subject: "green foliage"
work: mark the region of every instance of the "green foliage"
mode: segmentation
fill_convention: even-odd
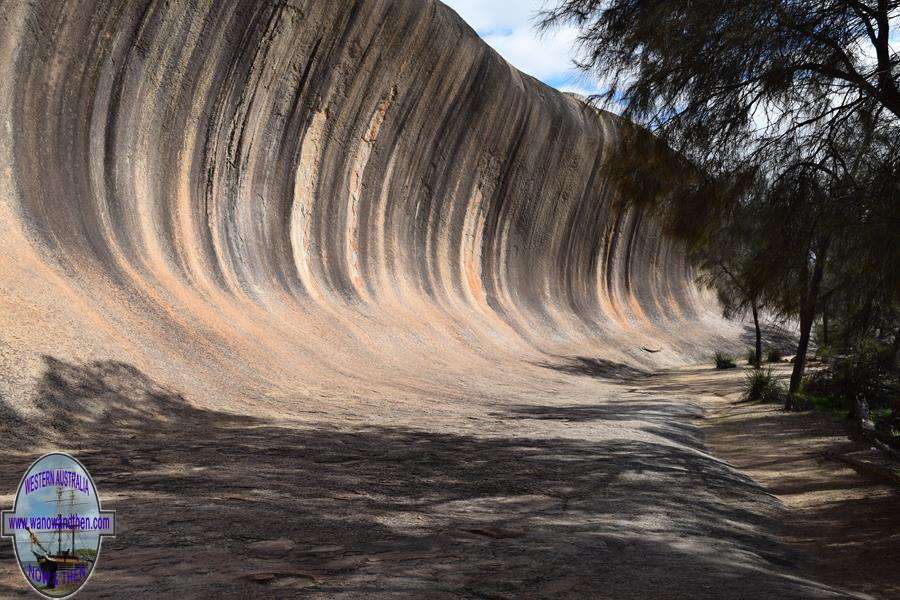
[[[795,395],[795,407],[799,409],[815,410],[829,416],[834,419],[843,421],[851,417],[854,412],[853,400],[847,397],[838,395],[826,395],[821,392],[821,375],[815,374],[806,380],[804,388]],[[869,419],[873,422],[879,439],[895,447],[900,449],[900,420],[891,408],[887,407],[872,408],[869,413]],[[811,388],[817,391],[811,391],[807,388]]]
[[[824,361],[828,361],[834,358],[837,354],[832,346],[824,346],[819,346],[816,350],[815,356],[820,360]]]
[[[891,408],[879,408],[871,411],[870,414],[870,418],[877,424],[886,421],[891,421],[893,414]]]
[[[797,392],[795,398],[795,404],[798,409],[806,409],[815,410],[829,415],[837,419],[845,419],[850,414],[851,408],[848,401],[840,397],[814,393],[806,389]]]
[[[780,351],[776,348],[769,347],[766,351],[766,362],[771,363],[778,363],[782,361],[783,357]]]
[[[748,351],[746,360],[748,365],[755,365],[756,363],[756,353],[755,349],[749,349]]]
[[[716,369],[727,369],[736,368],[736,363],[734,362],[734,358],[730,355],[717,351],[714,356],[714,358]]]
[[[778,380],[771,369],[754,369],[747,374],[745,381],[745,389],[743,397],[744,401],[771,403],[782,403],[785,392],[783,387]]]
[[[900,11],[898,2],[861,3],[855,0],[749,2],[745,0],[696,0],[689,2],[649,2],[645,0],[555,0],[541,14],[541,27],[572,26],[578,27],[582,69],[612,81],[600,100],[623,105],[625,117],[646,125],[684,154],[702,157],[738,152],[754,135],[771,143],[755,147],[761,153],[770,152],[774,136],[788,145],[796,145],[798,129],[811,125],[842,123],[864,104],[876,121],[900,117],[900,93],[898,89],[897,53],[889,42],[889,28]],[[761,128],[755,116],[771,108],[774,116],[767,127]],[[872,56],[878,56],[877,68],[867,67]]]
[[[895,414],[891,409],[883,408],[871,410],[870,416],[874,423],[877,434],[880,439],[895,448],[900,448],[900,415]]]
[[[891,399],[896,397],[898,388],[897,371],[894,361],[891,347],[869,340],[851,354],[835,356],[827,362],[825,367],[809,376],[804,385],[806,392],[817,396],[837,398],[848,407],[858,399],[865,400],[872,409],[889,408]]]

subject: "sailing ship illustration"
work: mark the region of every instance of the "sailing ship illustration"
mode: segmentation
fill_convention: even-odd
[[[68,529],[60,526],[53,531],[39,532],[56,538],[42,544],[36,532],[26,528],[31,540],[31,552],[35,557],[40,573],[39,578],[49,591],[71,584],[78,585],[87,577],[94,560],[82,549],[79,555],[76,540],[78,530],[70,519]],[[56,511],[60,524],[64,522],[64,515],[71,515],[75,513],[75,505],[84,504],[75,502],[74,490],[70,490],[68,501],[64,503],[62,498],[63,490],[58,486],[55,503]],[[56,552],[50,551],[56,541]]]

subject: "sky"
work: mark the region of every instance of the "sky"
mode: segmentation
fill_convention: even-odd
[[[572,27],[564,28],[541,35],[534,28],[534,16],[549,0],[441,0],[459,14],[483,39],[516,68],[562,91],[568,91],[587,96],[600,91],[600,87],[595,80],[575,69],[571,60],[574,53],[573,43],[578,31]],[[900,42],[900,22],[891,22],[891,42],[895,51]]]
[[[598,91],[596,83],[572,66],[573,45],[577,32],[575,28],[563,28],[540,35],[535,29],[533,19],[536,12],[545,4],[546,0],[441,0],[459,14],[491,46],[516,68],[562,91],[568,91],[589,95]]]

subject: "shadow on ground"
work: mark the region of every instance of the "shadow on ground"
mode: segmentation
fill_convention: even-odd
[[[47,357],[38,402],[50,429],[38,433],[75,452],[92,473],[106,508],[118,509],[119,537],[106,543],[90,587],[90,597],[282,598],[286,597],[531,598],[736,598],[751,587],[758,598],[834,597],[823,587],[790,577],[795,560],[771,540],[776,505],[757,486],[722,463],[683,446],[618,438],[595,442],[523,437],[492,438],[396,427],[303,427],[195,408],[176,391],[165,389],[130,365],[108,361],[77,365]],[[0,488],[12,490],[33,456],[25,443],[0,453]],[[512,410],[506,418],[571,418],[618,422],[618,408],[584,413]],[[18,593],[25,585],[8,569],[0,579],[0,596]],[[260,547],[257,541],[289,539]]]
[[[664,372],[650,377],[639,385],[628,389],[629,392],[645,396],[665,397],[669,399],[689,400],[699,392],[705,394],[725,397],[733,394],[741,388],[741,384],[735,385],[734,381],[727,378],[723,378],[720,373],[705,367],[700,367],[691,369],[682,369],[669,373]],[[729,371],[739,375],[750,371],[740,365],[736,370]]]
[[[658,436],[672,442],[697,449],[702,449],[703,443],[699,430],[690,422],[701,417],[703,413],[700,409],[687,404],[679,404],[671,402],[655,402],[636,400],[610,400],[602,404],[592,405],[555,405],[545,406],[523,405],[511,407],[505,418],[549,420],[573,423],[587,423],[596,422],[608,425],[619,425],[626,426]]]
[[[761,329],[762,342],[765,356],[765,348],[775,348],[783,355],[792,355],[796,353],[798,340],[797,333],[793,331],[775,324],[762,324]],[[755,328],[751,325],[745,325],[741,337],[741,341],[750,349],[755,347]]]
[[[629,381],[648,376],[647,372],[625,364],[598,358],[578,356],[574,357],[561,357],[562,361],[557,363],[543,362],[532,363],[537,366],[573,375],[581,375],[603,379],[623,381]]]
[[[896,551],[900,542],[900,492],[882,479],[861,475],[843,465],[826,458],[825,452],[840,454],[866,451],[867,446],[849,438],[847,424],[820,413],[784,412],[777,406],[742,403],[731,403],[720,408],[717,418],[707,421],[705,428],[714,451],[754,477],[788,505],[790,518],[785,522],[784,535],[797,550],[811,557],[809,572],[817,579],[870,594],[876,598],[900,598],[900,580],[897,576]],[[784,377],[789,373],[789,366],[783,365],[777,372]]]

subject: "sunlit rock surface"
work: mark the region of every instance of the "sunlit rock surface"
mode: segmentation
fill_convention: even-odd
[[[3,2],[0,12],[0,412],[2,491],[10,490],[33,455],[46,447],[69,449],[84,460],[128,531],[108,545],[90,585],[99,597],[289,597],[292,585],[324,597],[651,597],[825,596],[819,587],[792,579],[783,566],[791,563],[770,535],[775,503],[748,479],[703,452],[688,387],[640,384],[647,371],[694,362],[735,340],[740,330],[723,322],[712,299],[695,287],[683,254],[647,215],[624,209],[604,173],[616,142],[616,120],[511,68],[451,11],[434,0],[81,2]],[[21,588],[11,561],[2,561],[0,593]],[[221,525],[251,519],[250,530]],[[259,553],[276,539],[279,553]]]
[[[4,361],[24,379],[5,381],[4,395],[14,399],[41,362],[40,355],[113,358],[138,365],[182,389],[205,391],[197,401],[249,405],[290,394],[334,394],[349,405],[348,390],[391,389],[404,396],[420,384],[434,391],[478,387],[498,363],[547,360],[547,356],[588,355],[634,366],[677,364],[707,352],[716,310],[693,287],[683,257],[641,213],[619,209],[602,169],[617,136],[614,119],[517,72],[488,47],[451,11],[436,2],[130,2],[16,2],[5,5],[2,22],[2,142],[0,146]],[[665,350],[651,356],[641,346]]]

